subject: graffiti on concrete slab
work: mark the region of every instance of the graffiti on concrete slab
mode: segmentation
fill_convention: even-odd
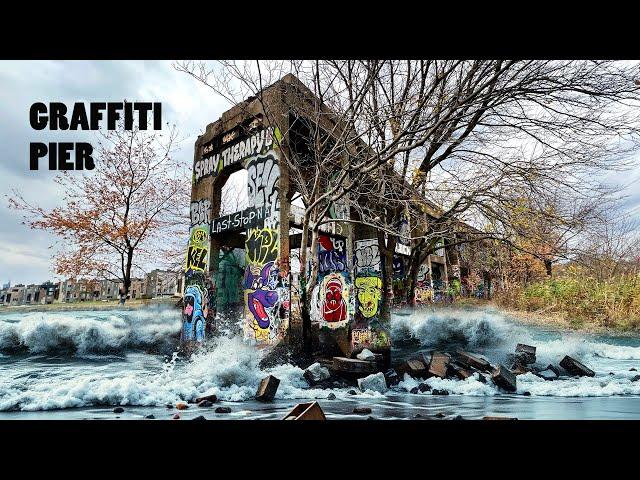
[[[258,210],[264,211],[264,225],[271,228],[277,228],[279,224],[280,207],[279,190],[279,184],[280,170],[275,152],[271,151],[264,155],[250,158],[247,165],[248,179],[248,208]]]
[[[265,152],[273,148],[274,142],[274,134],[277,138],[280,133],[271,128],[267,128],[259,131],[222,149],[219,153],[214,152],[213,143],[206,144],[203,148],[203,155],[201,159],[194,164],[194,183],[199,182],[203,178],[210,176],[217,176],[227,167],[241,163],[247,159]]]

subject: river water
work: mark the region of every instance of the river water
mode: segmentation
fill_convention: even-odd
[[[567,354],[580,360],[596,372],[597,376],[546,381],[530,373],[518,376],[518,391],[513,394],[501,393],[489,380],[485,385],[474,377],[464,381],[433,378],[426,381],[431,387],[450,391],[449,396],[435,396],[428,392],[413,394],[407,392],[419,383],[409,377],[385,394],[371,392],[348,394],[351,388],[321,389],[309,387],[303,376],[303,370],[287,362],[270,368],[259,368],[262,353],[242,343],[236,335],[216,337],[204,350],[186,360],[175,354],[180,326],[179,311],[160,307],[126,311],[14,312],[0,314],[0,419],[141,419],[152,413],[157,419],[169,419],[177,410],[165,406],[214,392],[220,400],[210,409],[193,406],[179,413],[183,419],[204,415],[207,419],[280,419],[298,402],[317,399],[329,419],[424,419],[461,417],[474,420],[485,416],[507,416],[522,419],[640,419],[640,381],[631,381],[640,371],[640,338],[595,335],[558,331],[520,324],[499,311],[487,308],[460,309],[447,307],[394,314],[392,321],[393,355],[395,360],[438,348],[449,349],[459,346],[485,356],[494,364],[504,362],[517,343],[536,345],[539,365],[556,364]],[[267,374],[275,375],[281,382],[274,402],[265,404],[252,400],[259,382]],[[355,406],[372,408],[371,415],[352,414]],[[231,414],[214,413],[217,406],[231,406]],[[125,411],[119,415],[112,412],[114,406],[123,406]],[[327,398],[332,392],[336,399]]]

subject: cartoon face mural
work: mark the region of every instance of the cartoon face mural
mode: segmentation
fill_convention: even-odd
[[[379,304],[381,297],[382,280],[378,277],[370,276],[365,276],[361,277],[356,277],[355,284],[357,290],[358,308],[364,317],[368,319],[376,316],[378,312]]]
[[[275,306],[279,299],[277,291],[270,288],[275,287],[272,272],[277,276],[277,269],[273,268],[275,263],[271,261],[262,268],[259,275],[254,275],[251,266],[247,266],[245,273],[244,287],[247,293],[247,307],[257,324],[262,329],[268,329],[270,326],[270,310]]]
[[[183,299],[184,307],[182,313],[182,323],[181,342],[203,342],[205,338],[205,332],[206,320],[208,313],[208,307],[204,301],[205,296],[197,285],[193,285],[186,288]]]
[[[318,240],[318,284],[312,293],[315,300],[311,311],[312,321],[317,322],[321,328],[337,329],[347,326],[353,309],[350,292],[351,286],[347,269],[346,246],[346,239],[338,236],[320,235]]]
[[[321,325],[331,328],[338,328],[346,325],[349,317],[347,301],[349,294],[349,287],[344,276],[334,273],[326,276],[322,279],[320,290],[321,318],[322,318]]]

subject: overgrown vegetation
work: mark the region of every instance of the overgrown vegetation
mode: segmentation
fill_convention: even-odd
[[[589,273],[583,266],[569,266],[559,277],[540,280],[526,285],[515,286],[496,295],[495,299],[498,304],[506,307],[533,312],[555,312],[563,314],[570,323],[576,328],[593,326],[611,328],[623,331],[640,331],[640,273],[629,273],[606,279],[599,279]]]

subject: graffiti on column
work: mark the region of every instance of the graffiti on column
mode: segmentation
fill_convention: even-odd
[[[320,234],[318,245],[318,259],[319,263],[318,274],[318,284],[312,293],[314,300],[311,315],[313,321],[318,323],[321,328],[337,329],[347,326],[353,311],[353,306],[350,293],[351,286],[347,269],[346,246],[346,239]]]
[[[382,295],[382,268],[381,259],[378,247],[377,239],[356,240],[354,251],[354,267],[356,298],[356,309],[355,320],[352,326],[352,348],[388,348],[390,344],[388,326],[380,315],[380,310]]]
[[[191,225],[184,269],[185,273],[185,287],[183,301],[181,341],[202,343],[205,339],[205,335],[210,309],[210,282],[208,282],[208,276],[210,236],[210,202],[205,199],[191,202]]]
[[[244,335],[247,340],[261,344],[275,344],[284,338],[288,327],[290,304],[290,284],[289,259],[279,251],[280,202],[279,195],[279,182],[280,172],[276,150],[270,150],[264,154],[251,157],[247,160],[246,168],[248,173],[248,211],[260,212],[260,217],[256,222],[256,226],[248,229],[245,247],[246,263],[244,280],[245,308]],[[269,132],[264,143],[271,145],[273,141]]]
[[[433,290],[431,282],[431,273],[429,268],[429,264],[426,262],[420,265],[416,279],[416,282],[414,294],[415,304],[420,305],[430,303],[433,301]]]

